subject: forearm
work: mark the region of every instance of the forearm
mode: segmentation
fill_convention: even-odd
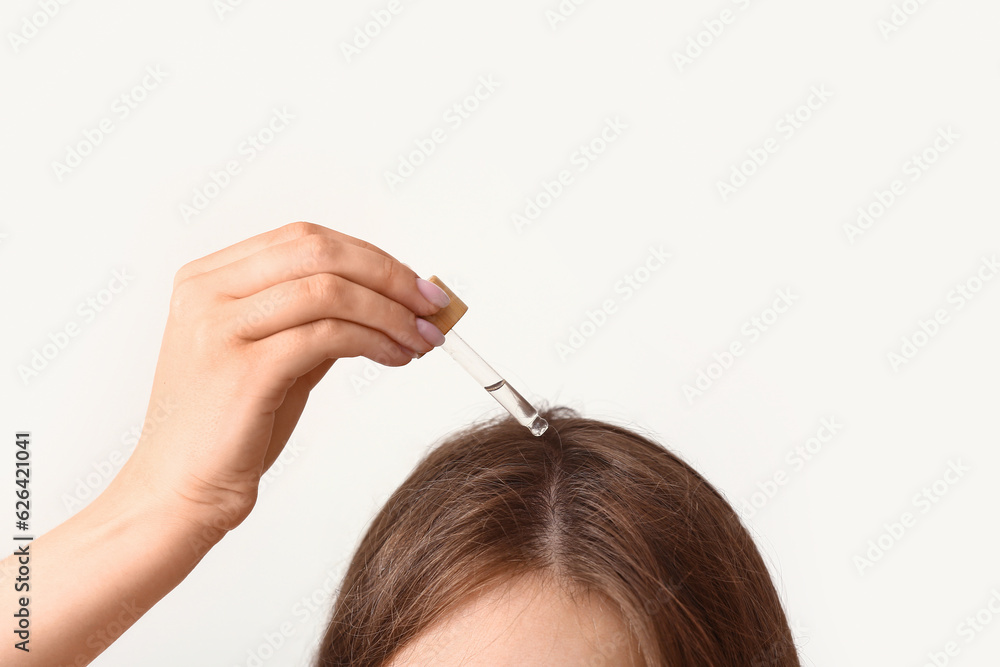
[[[207,532],[179,517],[175,507],[136,488],[136,482],[120,475],[105,492],[84,509],[54,529],[30,543],[27,559],[29,571],[27,591],[16,591],[14,587],[20,565],[17,553],[1,563],[3,592],[0,596],[0,618],[5,619],[0,635],[5,638],[0,648],[0,664],[54,667],[87,665],[184,578],[225,532],[218,529]],[[26,652],[14,646],[22,640],[12,632],[20,597],[28,598],[30,640]]]

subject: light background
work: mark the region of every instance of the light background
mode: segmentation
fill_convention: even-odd
[[[33,432],[34,528],[41,534],[79,509],[68,501],[105,487],[110,456],[130,451],[127,434],[143,421],[174,273],[183,263],[295,219],[319,223],[378,244],[425,276],[437,272],[472,306],[457,330],[525,395],[649,431],[704,473],[739,508],[773,569],[806,665],[923,665],[952,640],[961,651],[948,664],[988,665],[1000,654],[1000,618],[983,610],[1000,585],[996,506],[1000,280],[991,280],[959,310],[954,290],[1000,251],[997,210],[1000,5],[986,0],[925,3],[887,38],[877,27],[893,13],[892,2],[666,2],[589,0],[553,29],[545,14],[559,2],[401,2],[402,11],[349,63],[340,48],[388,2],[246,1],[221,16],[210,0],[154,4],[107,0],[68,3],[16,51],[10,39],[39,8],[37,1],[8,0],[2,16],[0,259],[3,275],[3,433]],[[499,408],[441,351],[401,369],[383,369],[362,359],[339,360],[310,400],[285,461],[274,471],[251,517],[211,552],[193,573],[94,663],[102,666],[247,665],[305,665],[321,633],[333,585],[374,512],[437,438]],[[539,217],[519,230],[512,220],[601,128],[608,117],[628,127]],[[436,127],[447,128],[447,140],[393,192],[383,176]],[[716,186],[770,136],[781,148],[725,202]],[[107,116],[116,128],[61,182],[51,166]],[[853,244],[843,228],[897,178],[907,189]],[[681,390],[735,340],[750,344],[702,395],[689,402]],[[950,318],[911,360],[894,370],[887,357],[941,307]],[[188,222],[179,210],[231,159],[242,159],[242,171]],[[239,144],[266,125],[277,107],[295,118],[252,162],[243,161]],[[791,290],[796,303],[752,344],[740,329],[771,304],[778,289]],[[673,57],[726,8],[735,19],[681,72]],[[124,121],[112,112],[114,99],[140,83],[149,65],[167,76]],[[480,76],[500,85],[458,129],[446,125],[443,113],[475,91]],[[959,137],[916,182],[903,173],[904,163],[931,146],[942,127]],[[787,141],[775,124],[808,100],[813,86],[833,94]],[[90,322],[77,309],[123,269],[135,278]],[[826,417],[844,427],[798,470],[785,456],[815,434]],[[19,370],[71,321],[82,331],[26,381]],[[614,286],[644,265],[651,245],[672,255],[628,300]],[[925,513],[913,498],[943,476],[952,461],[969,468]],[[609,297],[618,308],[594,331],[584,322]],[[917,519],[898,540],[884,533],[907,510]],[[890,548],[868,568],[857,564],[879,537]],[[570,355],[558,351],[580,327],[592,334]],[[293,629],[275,652],[266,645],[285,622]],[[966,617],[992,620],[968,638]],[[301,601],[314,595],[322,604],[312,612]]]

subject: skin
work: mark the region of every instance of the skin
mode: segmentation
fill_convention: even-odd
[[[178,585],[213,546],[246,518],[256,502],[259,480],[285,447],[312,390],[338,358],[364,356],[388,366],[401,366],[434,348],[418,328],[418,317],[432,314],[441,309],[419,291],[416,273],[375,246],[318,225],[295,223],[246,240],[183,266],[175,276],[169,315],[155,373],[146,424],[134,452],[104,492],[77,514],[30,544],[30,593],[12,592],[19,565],[16,555],[0,561],[0,617],[12,620],[21,595],[30,598],[30,652],[16,650],[10,632],[14,623],[5,624],[8,639],[0,643],[0,663],[24,666],[87,665],[161,598]],[[444,340],[429,322],[419,321],[434,345]]]
[[[522,577],[516,580],[491,588],[412,641],[389,663],[388,667],[569,667],[643,667],[637,648],[619,614],[600,596],[569,590],[553,580],[534,577]]]

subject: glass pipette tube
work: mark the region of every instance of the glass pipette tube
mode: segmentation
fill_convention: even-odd
[[[522,425],[528,428],[534,436],[541,436],[548,427],[548,423],[526,399],[512,387],[467,344],[452,328],[468,310],[468,306],[442,281],[437,276],[431,275],[428,280],[446,293],[450,300],[448,304],[436,313],[423,318],[436,326],[445,336],[445,340],[441,347],[453,358]]]
[[[521,424],[529,429],[534,436],[541,436],[546,430],[548,425],[545,419],[540,416],[535,408],[472,349],[458,334],[455,330],[451,329],[445,335],[445,341],[441,347],[454,359]]]

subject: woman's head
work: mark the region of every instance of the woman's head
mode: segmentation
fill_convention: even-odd
[[[319,656],[318,665],[370,666],[500,664],[488,652],[523,651],[508,664],[622,665],[791,666],[799,665],[779,598],[752,539],[724,498],[691,467],[656,443],[620,426],[581,417],[562,407],[542,412],[551,427],[539,438],[509,418],[482,423],[453,434],[431,452],[386,503],[366,533],[347,571]]]

